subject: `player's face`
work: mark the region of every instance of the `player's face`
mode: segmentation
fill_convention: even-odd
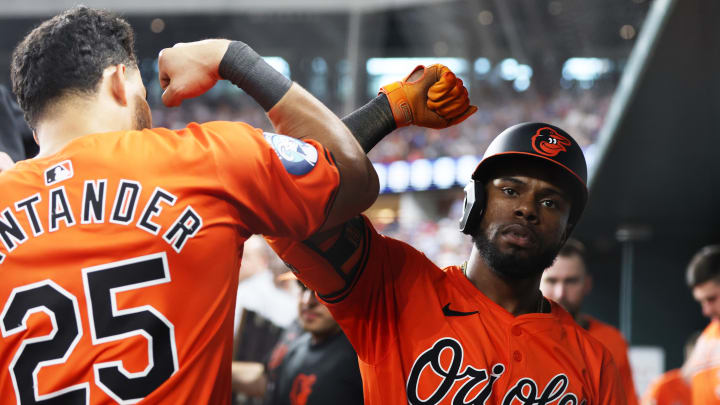
[[[543,272],[540,288],[544,296],[558,303],[575,317],[578,314],[584,298],[589,290],[589,279],[587,276],[584,263],[579,255],[572,255],[570,256],[558,256],[553,264]]]
[[[332,316],[328,309],[318,301],[313,291],[303,287],[300,297],[299,304],[299,317],[300,323],[303,329],[309,332],[316,338],[323,338],[332,335],[340,330],[339,326]]]
[[[474,237],[475,244],[485,260],[494,271],[505,277],[514,278],[523,278],[539,276],[543,270],[551,265],[557,253],[565,240],[571,204],[570,199],[563,190],[563,182],[537,164],[520,162],[516,165],[495,171],[485,185],[487,198],[486,209],[477,233]]]
[[[127,89],[129,97],[128,98],[132,104],[133,118],[133,129],[140,130],[152,127],[152,119],[150,107],[146,100],[146,89],[143,83],[138,69],[130,68],[129,67],[127,77]]]
[[[716,321],[720,319],[720,283],[713,280],[711,280],[694,287],[692,291],[695,299],[701,306],[703,315]]]

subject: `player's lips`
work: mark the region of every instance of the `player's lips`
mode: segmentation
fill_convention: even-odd
[[[530,247],[536,244],[537,238],[534,232],[529,227],[519,224],[511,224],[504,227],[500,235],[509,243],[522,247]]]
[[[316,313],[311,310],[303,310],[300,315],[305,321],[312,321],[320,317],[320,315]]]

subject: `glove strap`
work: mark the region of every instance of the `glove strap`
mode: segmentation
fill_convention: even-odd
[[[413,114],[412,109],[409,103],[401,82],[394,82],[382,87],[379,92],[384,94],[387,96],[392,112],[395,121],[398,128],[410,125],[413,121]]]

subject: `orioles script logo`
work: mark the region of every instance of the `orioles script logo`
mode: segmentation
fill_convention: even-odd
[[[432,405],[441,403],[459,382],[460,386],[451,399],[442,403],[456,405],[485,405],[492,394],[494,385],[506,370],[506,366],[501,363],[494,364],[489,374],[487,369],[477,369],[469,365],[461,371],[464,353],[462,345],[456,340],[451,338],[442,338],[417,358],[410,372],[407,385],[407,395],[410,405]],[[502,405],[586,405],[586,400],[580,402],[574,393],[566,393],[570,379],[564,374],[558,374],[551,379],[541,391],[533,378],[521,378],[504,395]],[[425,396],[418,392],[421,385]]]
[[[550,157],[556,156],[561,152],[567,152],[566,146],[570,146],[572,144],[570,140],[559,134],[553,129],[549,127],[541,127],[531,139],[533,149],[538,153]]]

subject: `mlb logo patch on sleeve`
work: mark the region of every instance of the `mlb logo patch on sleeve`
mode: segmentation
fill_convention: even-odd
[[[296,175],[303,175],[309,173],[316,165],[318,158],[318,150],[312,145],[291,137],[283,135],[270,133],[264,133],[265,140],[272,146],[288,173]]]
[[[55,184],[67,179],[71,178],[73,175],[73,169],[72,164],[70,160],[66,160],[55,165],[47,169],[44,173],[45,181],[45,185],[47,186]]]

